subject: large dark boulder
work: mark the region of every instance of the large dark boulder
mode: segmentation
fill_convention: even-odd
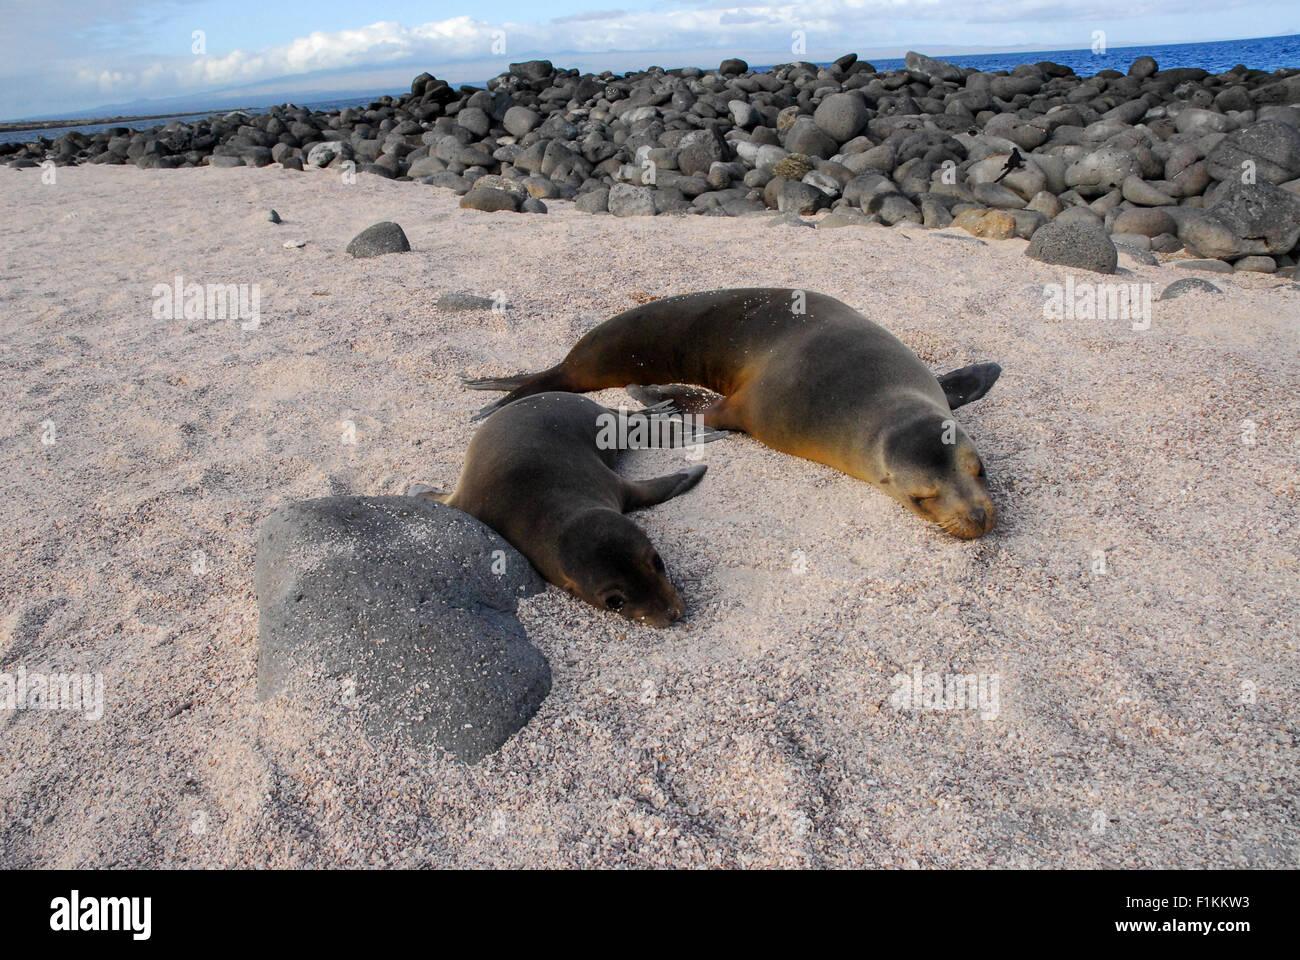
[[[820,129],[839,144],[845,144],[863,131],[869,118],[869,112],[861,96],[849,93],[837,93],[826,96],[814,112],[814,121]]]
[[[905,56],[905,65],[906,69],[916,74],[927,77],[931,82],[940,81],[961,81],[964,75],[961,69],[953,64],[917,53],[913,51],[908,51]]]
[[[1035,232],[1025,252],[1026,256],[1047,263],[1085,269],[1100,273],[1113,274],[1118,262],[1118,253],[1113,242],[1102,227],[1084,222],[1070,222],[1057,219],[1043,226]]]
[[[423,96],[427,84],[435,79],[431,73],[423,72],[412,80],[411,89],[412,96],[418,98]]]
[[[1150,77],[1158,71],[1158,65],[1156,61],[1149,56],[1140,56],[1133,61],[1128,70],[1128,76],[1140,79],[1145,79]]]
[[[1283,123],[1261,122],[1231,133],[1216,145],[1206,158],[1206,167],[1211,176],[1220,181],[1242,180],[1244,173],[1253,171],[1253,178],[1256,182],[1281,183],[1300,177],[1300,131]]]
[[[1227,181],[1206,197],[1212,200],[1204,212],[1181,219],[1178,236],[1190,251],[1201,256],[1230,260],[1249,255],[1288,254],[1300,240],[1300,196],[1268,183],[1244,184],[1237,181]]]
[[[724,145],[712,130],[700,130],[687,133],[680,141],[677,161],[680,172],[686,176],[706,176],[712,164],[725,159],[726,153]]]
[[[421,745],[436,745],[470,764],[496,750],[534,714],[549,691],[551,679],[546,659],[528,640],[515,615],[517,601],[546,587],[524,557],[493,531],[468,514],[421,498],[344,496],[287,504],[263,522],[254,570],[260,632],[257,693],[259,700],[285,694],[300,703],[357,714],[367,734],[378,741],[396,737]]]
[[[1190,293],[1205,293],[1217,295],[1223,292],[1219,287],[1204,279],[1195,277],[1188,277],[1171,282],[1163,291],[1159,300],[1171,300]]]
[[[534,60],[509,64],[509,72],[513,75],[534,82],[540,82],[545,80],[555,73],[552,62],[548,60]]]
[[[821,159],[828,159],[839,151],[839,145],[835,139],[820,128],[813,118],[799,117],[786,133],[784,144],[786,150],[792,154],[800,154]]]

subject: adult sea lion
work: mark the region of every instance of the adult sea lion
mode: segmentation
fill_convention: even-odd
[[[743,430],[772,448],[826,464],[876,485],[909,510],[958,537],[972,539],[992,530],[996,518],[983,464],[972,442],[952,417],[951,410],[985,395],[1002,370],[992,362],[959,369],[936,379],[916,355],[890,333],[845,304],[826,295],[789,289],[752,288],[693,293],[652,302],[614,316],[585,334],[560,363],[539,373],[465,381],[470,388],[508,390],[508,394],[484,411],[541,391],[587,391],[632,385],[697,384],[722,395],[700,409],[704,425],[719,430]],[[690,409],[691,394],[675,388],[657,389]]]
[[[683,600],[668,578],[664,562],[648,538],[624,513],[662,503],[693,488],[707,470],[700,464],[666,476],[639,481],[625,479],[612,470],[620,451],[608,438],[628,434],[611,427],[610,417],[663,417],[671,414],[668,403],[633,413],[611,410],[573,393],[544,393],[505,405],[490,416],[472,439],[458,484],[450,495],[424,487],[409,487],[407,493],[437,500],[477,517],[515,546],[548,581],[603,609],[662,628],[683,616]],[[709,436],[696,433],[693,442],[707,442]]]

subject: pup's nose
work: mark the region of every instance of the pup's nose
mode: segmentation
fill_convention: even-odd
[[[974,523],[982,528],[986,526],[987,516],[987,512],[983,507],[975,506],[970,509],[969,514],[970,518]]]

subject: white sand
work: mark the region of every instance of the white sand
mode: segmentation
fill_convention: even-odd
[[[1300,300],[1296,286],[1264,275],[1211,276],[1227,294],[1156,303],[1151,330],[1135,333],[1127,322],[1044,320],[1042,288],[1068,272],[1023,258],[1023,240],[980,244],[911,228],[767,229],[765,219],[589,217],[558,201],[546,217],[462,212],[450,193],[363,176],[350,186],[328,171],[60,169],[54,186],[32,171],[0,170],[3,215],[0,556],[0,662],[6,670],[103,672],[105,716],[0,710],[0,865],[408,865],[1297,866],[1297,448]],[[286,500],[340,493],[398,493],[409,480],[453,483],[485,394],[462,391],[457,378],[548,366],[588,327],[648,296],[750,284],[806,287],[842,298],[896,333],[937,371],[992,358],[1006,371],[989,397],[957,413],[986,460],[1001,524],[978,542],[948,540],[864,483],[735,437],[708,448],[709,474],[695,492],[638,516],[686,597],[688,618],[665,632],[631,625],[552,590],[523,604],[521,619],[554,668],[554,689],[530,726],[478,767],[343,737],[316,715],[254,701],[258,621],[251,580],[258,522]],[[925,671],[998,675],[1000,713],[903,712],[890,705],[891,677],[920,663]],[[180,274],[189,282],[260,283],[262,324],[152,319],[153,287]],[[403,225],[414,252],[358,262],[342,251],[356,231],[385,218]],[[507,315],[438,312],[440,293],[503,291],[515,305]],[[682,465],[680,452],[633,453],[625,469],[644,477]],[[1162,287],[1186,271],[1141,266],[1123,279]],[[342,420],[356,424],[357,444],[341,444]],[[1255,446],[1241,443],[1244,420],[1256,423]],[[56,443],[41,444],[43,422],[54,421]]]

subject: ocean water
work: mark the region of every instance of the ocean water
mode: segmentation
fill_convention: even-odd
[[[1144,55],[1155,57],[1160,68],[1199,67],[1213,73],[1225,72],[1238,64],[1265,71],[1300,67],[1300,35],[1186,44],[1106,47],[1105,52],[1096,54],[1090,49],[1017,52],[941,57],[949,62],[987,72],[1009,70],[1020,64],[1050,61],[1068,66],[1081,76],[1089,76],[1106,69],[1113,69],[1125,74],[1133,60]],[[213,110],[167,119],[58,127],[35,131],[0,132],[0,142],[34,140],[38,135],[52,140],[71,130],[92,133],[118,126],[145,130],[174,120],[191,121],[215,115]],[[300,104],[312,110],[323,111],[367,105],[380,95],[401,92],[387,89],[365,97]],[[905,61],[899,59],[874,59],[870,62],[879,70],[901,69]],[[249,113],[263,113],[270,106],[243,107]],[[754,70],[767,71],[770,66],[755,66]]]
[[[1300,34],[1255,39],[1164,45],[1105,47],[1105,54],[1094,54],[1091,49],[1017,52],[945,57],[939,58],[963,67],[972,67],[984,72],[1009,70],[1020,64],[1050,61],[1069,67],[1079,76],[1090,76],[1106,69],[1113,69],[1125,74],[1132,61],[1143,55],[1153,57],[1161,69],[1180,67],[1199,67],[1211,73],[1222,73],[1241,63],[1249,68],[1267,71],[1300,67]],[[870,62],[880,70],[902,69],[903,59],[878,59]]]

